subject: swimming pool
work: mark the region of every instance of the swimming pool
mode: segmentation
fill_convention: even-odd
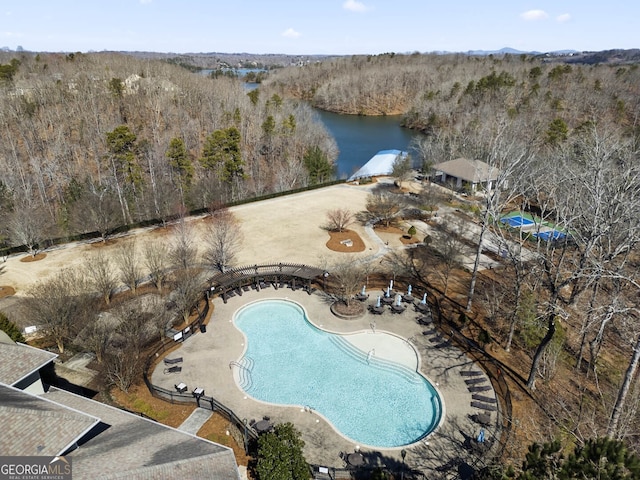
[[[246,347],[238,373],[240,387],[249,395],[258,400],[277,404],[311,408],[325,418],[341,433],[356,443],[372,447],[387,448],[399,447],[416,442],[436,428],[442,415],[441,401],[433,386],[420,374],[401,364],[380,359],[351,345],[344,337],[318,329],[307,320],[304,309],[296,303],[284,300],[265,300],[250,304],[237,311],[233,321],[246,337]]]

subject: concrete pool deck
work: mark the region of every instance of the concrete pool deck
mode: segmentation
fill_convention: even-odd
[[[300,432],[305,443],[304,453],[308,463],[339,468],[345,467],[339,453],[356,451],[357,445],[337,432],[321,415],[302,406],[290,407],[269,404],[250,398],[236,383],[233,363],[243,355],[245,337],[233,324],[234,313],[243,305],[265,299],[288,299],[296,302],[304,307],[311,322],[328,331],[345,334],[349,341],[365,352],[375,348],[375,356],[400,362],[414,369],[419,362],[419,370],[436,388],[442,400],[444,420],[437,430],[419,442],[404,448],[408,451],[406,463],[409,467],[425,470],[445,464],[454,457],[463,458],[465,454],[460,447],[465,441],[478,435],[480,426],[472,421],[470,416],[482,412],[471,406],[472,397],[461,371],[481,371],[466,355],[455,347],[447,346],[438,348],[430,336],[422,333],[432,328],[419,325],[416,320],[418,314],[409,308],[402,314],[385,313],[377,316],[366,313],[360,318],[347,320],[336,317],[330,311],[330,301],[321,291],[310,295],[301,290],[267,288],[259,291],[250,290],[242,295],[230,298],[226,304],[219,298],[212,299],[213,312],[205,334],[198,333],[189,338],[170,355],[183,357],[182,372],[175,374],[165,374],[162,361],[151,374],[151,383],[172,390],[175,384],[184,382],[190,391],[197,387],[203,388],[206,393],[230,408],[241,418],[258,420],[267,414],[273,423],[292,422]],[[359,445],[369,462],[393,466],[401,462],[400,447],[392,449],[369,448]],[[492,424],[484,427],[487,440],[499,436],[499,418],[494,411],[491,416]],[[491,385],[489,380],[483,372],[478,375],[486,385]],[[495,396],[494,391],[486,391],[485,396]],[[375,322],[375,333],[371,325]],[[392,335],[380,335],[384,332]]]

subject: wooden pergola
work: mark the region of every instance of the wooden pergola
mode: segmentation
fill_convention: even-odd
[[[234,268],[214,276],[209,281],[209,293],[220,295],[226,304],[228,297],[236,294],[240,295],[251,288],[258,290],[269,287],[278,288],[289,286],[293,289],[303,288],[310,294],[313,290],[311,284],[313,280],[324,276],[328,272],[318,268],[301,264],[279,263],[278,264],[254,265]]]

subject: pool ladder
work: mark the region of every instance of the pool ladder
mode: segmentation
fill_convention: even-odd
[[[229,363],[229,367],[231,370],[234,366],[238,367],[239,384],[245,391],[251,388],[252,384],[252,379],[251,375],[253,366],[253,360],[249,357],[245,357],[240,361],[236,361],[234,360]]]

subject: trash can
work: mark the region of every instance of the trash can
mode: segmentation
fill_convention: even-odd
[[[200,330],[202,333],[206,333],[206,326],[205,324],[201,324],[200,326]]]

